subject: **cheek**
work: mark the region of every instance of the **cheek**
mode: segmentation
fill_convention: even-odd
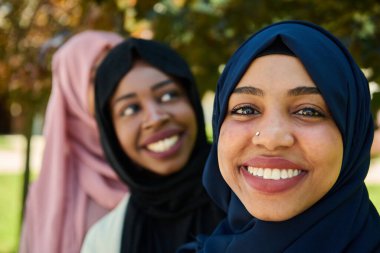
[[[300,136],[300,140],[303,140],[301,146],[306,157],[313,169],[312,174],[315,187],[320,189],[326,193],[333,186],[337,179],[341,170],[343,154],[343,142],[339,131],[335,125],[325,125],[312,132],[303,132]]]
[[[188,116],[186,118],[187,124],[190,129],[191,134],[194,139],[196,138],[198,131],[197,120],[194,112],[192,108],[189,107],[183,114]]]
[[[242,156],[247,149],[251,148],[252,144],[251,140],[252,138],[252,133],[251,128],[253,127],[248,124],[244,124],[244,123],[226,119],[223,123],[221,127],[219,136],[218,149],[220,153],[222,159],[225,157],[237,157],[237,155]]]
[[[119,121],[114,122],[115,131],[119,142],[123,150],[128,156],[135,151],[135,147],[137,146],[137,140],[138,132],[137,134],[138,125],[136,122],[130,121],[126,122],[122,120],[117,120]]]
[[[218,144],[218,156],[219,166],[222,171],[223,171],[227,170],[225,168],[230,166],[231,161],[232,162],[230,158],[233,157],[234,148],[231,147],[233,147],[235,143],[231,143],[230,139],[234,136],[233,135],[232,131],[228,130],[230,129],[230,125],[228,122],[224,122],[226,123],[223,123],[220,129]]]
[[[338,132],[330,130],[328,131],[323,131],[323,128],[320,132],[315,132],[313,138],[308,138],[304,146],[308,146],[308,152],[313,159],[316,163],[322,163],[334,165],[338,164],[341,165],[343,151],[343,147],[342,140]]]
[[[176,121],[187,128],[191,136],[191,138],[195,139],[197,134],[197,120],[194,111],[189,103],[184,101],[174,106],[170,105],[167,109],[171,114],[175,116]]]
[[[230,186],[232,189],[235,184],[230,183],[236,178],[238,171],[238,167],[242,161],[241,162],[241,158],[244,157],[244,151],[250,146],[250,142],[249,129],[246,129],[243,124],[237,124],[236,122],[230,121],[227,118],[222,125],[220,131],[218,145],[218,160],[221,173],[225,180]]]

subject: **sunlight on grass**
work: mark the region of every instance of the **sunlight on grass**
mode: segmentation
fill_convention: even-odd
[[[24,137],[21,135],[0,135],[0,148],[1,150],[14,151],[21,150],[19,149],[24,148],[26,142]]]
[[[380,184],[367,184],[367,186],[369,193],[370,198],[373,203],[377,209],[380,214]]]
[[[5,174],[0,176],[0,240],[0,252],[8,252],[6,253],[16,252],[18,242],[21,210],[22,186],[22,179],[20,175],[14,174]]]
[[[7,173],[3,174],[0,174],[0,253],[15,253],[17,249],[19,237],[20,229],[21,207],[22,191],[23,179],[21,174],[13,173]],[[37,178],[37,173],[31,173],[31,182]]]

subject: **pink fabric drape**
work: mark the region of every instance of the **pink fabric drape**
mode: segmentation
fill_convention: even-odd
[[[127,191],[126,186],[121,182],[105,160],[101,147],[95,119],[89,112],[88,99],[88,91],[90,83],[90,73],[96,60],[102,51],[122,41],[121,37],[113,33],[96,31],[85,31],[71,38],[54,54],[52,65],[53,71],[53,81],[52,90],[46,113],[44,129],[45,147],[40,174],[36,182],[31,185],[27,201],[27,206],[19,252],[38,253],[75,253],[79,251],[86,232],[91,225],[117,205]]]

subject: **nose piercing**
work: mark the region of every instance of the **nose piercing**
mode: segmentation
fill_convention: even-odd
[[[257,131],[255,134],[255,136],[259,136],[260,135],[260,131]]]

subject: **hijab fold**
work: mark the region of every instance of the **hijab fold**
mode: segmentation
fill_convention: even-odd
[[[195,82],[189,67],[185,61],[175,52],[167,46],[154,41],[134,38],[130,38],[110,51],[99,68],[96,77],[96,115],[99,125],[103,147],[106,155],[112,166],[119,176],[129,187],[131,191],[131,196],[127,207],[122,239],[121,252],[133,253],[142,252],[168,253],[173,252],[181,244],[193,240],[198,233],[210,233],[224,213],[214,205],[202,186],[201,178],[204,165],[210,147],[206,139],[203,113]],[[120,81],[131,69],[136,59],[140,59],[173,78],[183,85],[196,116],[198,133],[193,151],[186,165],[180,171],[168,176],[161,176],[153,173],[137,165],[125,154],[118,141],[113,125],[109,106],[109,102]]]
[[[36,182],[31,185],[27,200],[26,213],[20,245],[20,252],[36,253],[45,252],[66,253],[79,252],[85,234],[88,228],[101,217],[116,206],[128,189],[118,178],[116,174],[106,162],[101,148],[99,135],[94,116],[90,114],[88,106],[88,93],[91,69],[102,51],[113,46],[123,39],[119,36],[110,32],[86,31],[72,37],[54,54],[52,63],[53,75],[53,82],[51,96],[48,104],[45,118],[44,133],[45,145],[40,173]]]
[[[365,77],[347,50],[338,39],[317,25],[301,21],[285,21],[268,26],[253,35],[239,47],[227,64],[218,82],[214,104],[213,123],[213,136],[214,142],[204,172],[203,183],[210,196],[227,213],[227,217],[209,237],[199,237],[198,242],[185,246],[181,252],[198,249],[198,252],[255,252],[259,253],[296,252],[380,252],[380,219],[377,211],[369,199],[364,180],[368,172],[370,159],[370,150],[373,138],[373,124],[370,112],[370,99],[368,83]],[[303,64],[312,79],[320,91],[342,136],[344,149],[342,167],[337,181],[330,191],[320,200],[306,211],[286,221],[278,222],[265,222],[251,216],[223,179],[219,170],[217,148],[220,128],[224,119],[229,98],[233,90],[253,60],[277,40],[280,40]]]

